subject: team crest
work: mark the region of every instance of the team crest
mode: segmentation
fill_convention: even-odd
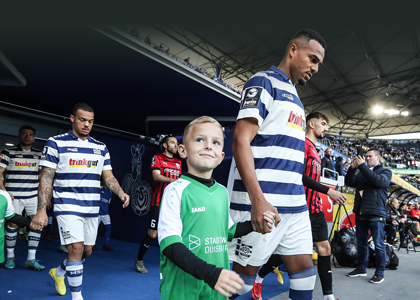
[[[180,168],[180,164],[178,163],[176,163],[177,168],[179,169]]]
[[[238,239],[237,242],[235,253],[236,256],[240,256],[244,258],[248,258],[251,256],[252,252],[252,246],[248,245],[242,243],[241,239]]]

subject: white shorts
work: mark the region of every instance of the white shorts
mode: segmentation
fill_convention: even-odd
[[[98,226],[101,222],[105,225],[109,225],[111,224],[110,217],[109,215],[99,215],[98,220]]]
[[[17,199],[12,200],[12,203],[16,214],[22,215],[23,210],[25,209],[28,216],[32,216],[36,215],[37,211],[37,197],[33,198],[21,200]]]
[[[289,255],[312,254],[313,248],[311,226],[308,211],[300,213],[293,213],[289,214],[279,213],[281,221],[277,227],[273,228],[273,231],[264,235],[256,232],[252,232],[245,236],[233,239],[228,245],[229,249],[229,259],[238,263],[244,267],[248,265],[255,266],[261,266],[265,264],[272,254]],[[251,214],[249,211],[242,211],[230,210],[231,217],[234,222],[241,222],[250,220]]]
[[[98,223],[98,217],[83,217],[72,215],[59,215],[56,217],[59,230],[60,240],[62,245],[66,245],[71,244],[78,242],[84,242],[84,245],[95,245],[97,235]]]

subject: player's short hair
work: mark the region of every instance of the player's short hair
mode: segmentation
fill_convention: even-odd
[[[168,142],[170,138],[175,138],[176,140],[176,137],[171,135],[168,135],[164,137],[161,142],[161,145],[165,144],[168,145]]]
[[[287,48],[288,50],[291,44],[292,44],[294,40],[299,39],[308,42],[311,40],[315,40],[316,41],[326,50],[326,43],[322,36],[315,31],[307,28],[303,28],[298,31],[292,38],[289,43]]]
[[[315,118],[318,119],[325,119],[326,122],[329,123],[329,119],[325,114],[315,111],[317,112],[312,112],[307,115],[306,120],[306,125],[308,125],[310,121],[311,120]]]
[[[221,124],[215,119],[211,117],[207,116],[202,116],[195,119],[188,124],[184,131],[183,140],[185,140],[185,138],[189,132],[190,130],[194,125],[206,123],[211,123],[219,127],[223,131]]]
[[[33,131],[35,135],[36,131],[35,128],[30,125],[22,125],[19,130],[19,136],[23,130],[28,129]]]
[[[371,151],[375,151],[374,152],[376,156],[381,156],[381,151],[378,149],[374,148],[370,148],[366,153]]]
[[[93,111],[92,107],[85,103],[78,103],[74,105],[72,109],[72,115],[75,116],[76,116],[77,111],[80,109],[85,111],[94,113],[94,109]]]
[[[339,156],[337,159],[337,161],[343,161],[343,157]]]

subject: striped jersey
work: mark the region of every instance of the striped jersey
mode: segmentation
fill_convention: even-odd
[[[6,168],[6,184],[5,186],[8,192],[12,194],[14,198],[21,200],[30,199],[37,199],[38,180],[39,166],[41,154],[41,150],[33,148],[29,150],[25,150],[18,146],[3,150],[0,155],[0,167]]]
[[[154,155],[152,159],[151,166],[151,171],[156,170],[160,170],[160,174],[165,177],[177,179],[180,177],[181,171],[181,161],[174,157],[171,158],[166,156],[162,153]],[[168,183],[164,183],[153,180],[152,195],[151,206],[159,206],[163,195],[164,190]]]
[[[306,164],[305,173],[315,181],[320,182],[321,172],[321,160],[315,146],[313,142],[306,137],[305,148],[305,160]],[[307,203],[310,213],[320,213],[322,210],[322,206],[320,197],[319,192],[311,189],[305,186],[306,197]]]
[[[89,136],[85,141],[81,140],[70,130],[66,133],[49,138],[43,150],[40,165],[51,168],[56,170],[54,180],[54,189],[53,193],[54,211],[56,215],[76,215],[84,217],[97,217],[99,213],[100,203],[100,179],[103,170],[112,170],[109,153],[105,144],[96,140]]]
[[[295,213],[302,212],[308,209],[305,199],[305,192],[302,182],[302,176],[304,165],[305,135],[305,115],[303,106],[298,96],[295,85],[291,81],[286,74],[273,65],[268,71],[258,72],[252,76],[244,86],[240,107],[237,119],[254,118],[258,121],[259,129],[251,144],[255,167],[255,172],[261,188],[267,201],[277,208],[279,213]],[[235,210],[251,210],[251,204],[248,194],[237,169],[236,168],[230,207]]]

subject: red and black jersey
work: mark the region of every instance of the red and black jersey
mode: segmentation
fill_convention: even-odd
[[[181,161],[178,159],[173,157],[173,158],[168,157],[161,153],[160,154],[154,155],[152,159],[151,166],[151,171],[156,170],[160,170],[160,174],[166,177],[171,178],[178,179],[181,174]],[[168,183],[164,183],[156,181],[153,181],[152,195],[151,206],[159,206],[164,190]]]
[[[321,160],[317,152],[316,147],[312,141],[306,138],[305,143],[305,173],[315,181],[320,182],[321,172]],[[313,190],[305,186],[306,198],[310,214],[311,213],[318,213],[322,212],[322,208],[320,196],[318,191]]]

